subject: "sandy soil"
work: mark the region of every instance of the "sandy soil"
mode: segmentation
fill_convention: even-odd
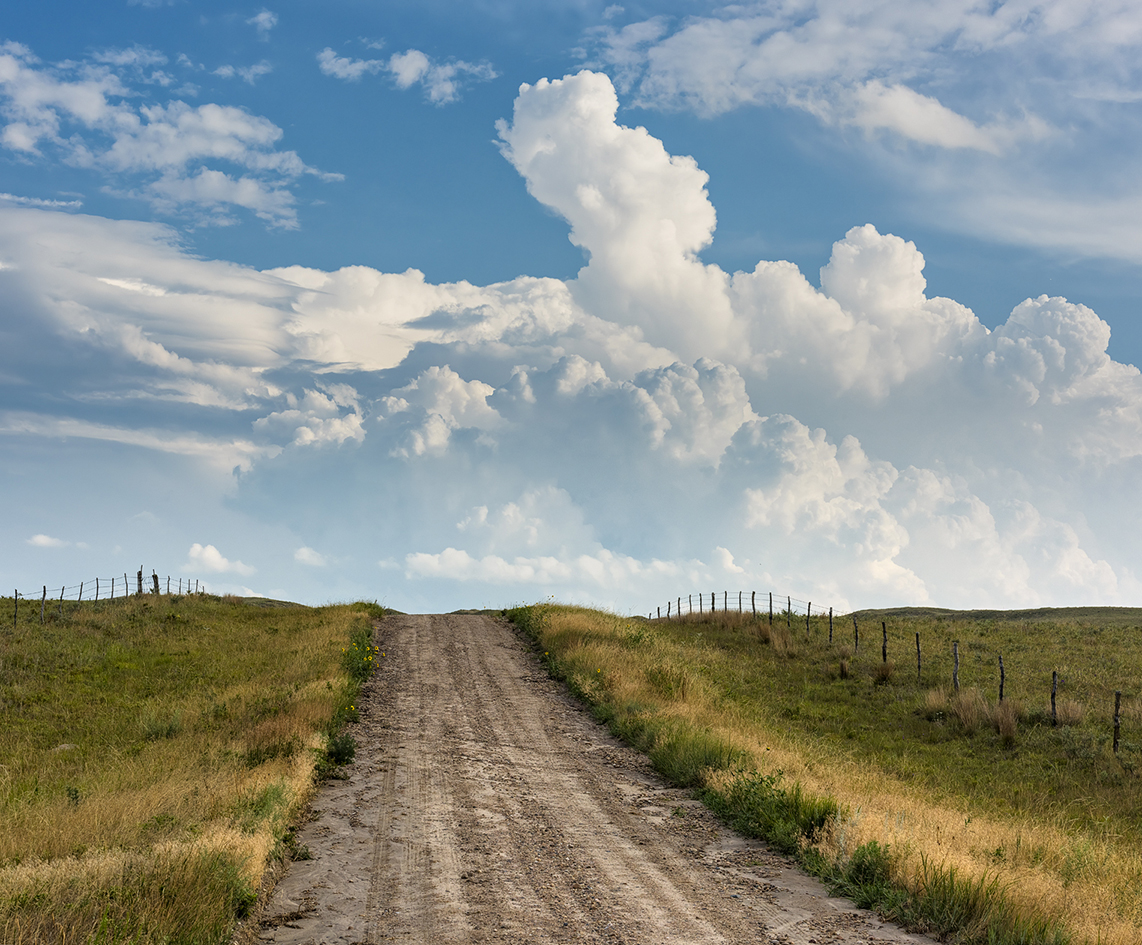
[[[328,782],[315,799],[313,818],[298,834],[313,858],[292,863],[258,918],[257,940],[266,943],[614,943],[838,945],[849,943],[929,943],[930,939],[905,933],[835,897],[762,844],[731,835],[685,792],[665,786],[640,755],[617,743],[545,674],[528,647],[508,623],[473,614],[386,617],[376,637],[386,656],[362,699],[356,762],[346,769],[347,779]]]

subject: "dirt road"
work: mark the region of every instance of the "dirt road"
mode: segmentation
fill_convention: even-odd
[[[584,713],[540,668],[528,647],[505,622],[475,615],[391,616],[381,623],[377,640],[386,656],[362,700],[362,719],[354,728],[359,750],[346,780],[328,782],[316,798],[314,818],[298,835],[313,857],[293,863],[261,915],[260,941],[280,945],[311,943],[613,943],[843,945],[847,943],[924,943],[835,898],[762,845],[730,835],[686,792],[666,787],[641,756],[618,743]]]

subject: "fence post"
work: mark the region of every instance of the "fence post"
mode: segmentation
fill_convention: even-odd
[[[61,587],[61,593],[59,601],[59,613],[62,618],[63,615],[62,604],[64,599],[65,593],[65,587]]]
[[[661,620],[661,610],[660,606],[658,607],[657,608],[657,619]]]
[[[159,578],[156,572],[152,571],[153,592],[156,596],[160,593]]]
[[[769,623],[772,628],[773,622],[773,596],[772,592],[769,592]]]
[[[1052,676],[1051,705],[1052,726],[1057,726],[1057,716],[1056,701],[1058,677],[1057,671],[1053,671]]]
[[[728,591],[724,591],[723,613],[728,613]]]
[[[688,594],[688,606],[689,614],[692,614],[692,594]]]
[[[19,594],[18,589],[14,589],[14,613],[13,628],[16,630],[18,618],[18,604]]]
[[[1117,755],[1119,747],[1120,727],[1120,713],[1121,691],[1115,690],[1115,704],[1113,722],[1113,753]]]
[[[137,573],[137,596],[141,596],[143,592],[143,587],[142,583],[143,577],[143,572],[141,565]]]
[[[125,597],[129,596],[129,581],[126,573],[124,573],[124,595]]]
[[[787,595],[787,629],[791,630],[791,597]]]
[[[1005,672],[1003,658],[1000,654],[998,658],[1000,679],[999,684],[999,702],[1004,701],[1005,677]]]
[[[887,637],[886,622],[882,620],[882,662],[887,664]]]
[[[681,602],[680,596],[677,598],[676,617],[679,621],[681,617]]]
[[[99,595],[99,580],[97,577],[95,580],[96,587],[95,594],[95,600],[98,601]]]
[[[917,679],[919,685],[921,681],[921,649],[920,636],[919,632],[916,632],[915,637],[916,643],[917,665]]]
[[[713,616],[716,612],[716,592],[711,592],[711,613]]]
[[[859,631],[855,613],[852,617],[854,632],[854,656],[859,650]]]
[[[743,596],[743,592],[739,590],[739,615],[743,610],[743,602],[742,598]]]
[[[808,639],[810,632],[810,624],[811,606],[811,602],[808,602],[807,606],[806,621],[806,635]]]
[[[704,612],[704,597],[702,593],[699,593],[699,610],[701,616]]]
[[[667,618],[669,621],[671,617],[671,608],[672,602],[668,601],[668,605]]]
[[[830,607],[829,612],[829,642],[831,646],[833,639],[833,609],[834,608]]]
[[[167,585],[166,592],[169,597],[170,594],[170,585],[171,579],[169,575],[168,574],[167,581]]]
[[[957,693],[959,690],[959,664],[958,641],[953,641],[953,656],[954,660],[953,675],[953,683],[954,689]]]
[[[82,595],[83,591],[84,583],[85,582],[81,581],[78,594],[77,601],[82,601]]]
[[[756,611],[756,591],[751,591],[751,608],[753,617],[756,619],[757,614]]]
[[[43,589],[41,605],[41,624],[44,624],[45,617],[46,595],[46,585],[44,585]]]

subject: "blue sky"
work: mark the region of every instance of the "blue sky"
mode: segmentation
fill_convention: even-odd
[[[146,0],[98,5],[50,2],[0,15],[0,479],[7,502],[0,570],[22,592],[150,568],[205,580],[212,589],[316,601],[363,596],[415,611],[502,604],[551,596],[639,611],[681,594],[757,588],[842,607],[922,603],[957,607],[1136,602],[1142,402],[1140,127],[1142,16],[1134,4],[849,2],[687,3],[359,3],[232,5]]]

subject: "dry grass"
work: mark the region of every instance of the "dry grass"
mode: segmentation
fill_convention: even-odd
[[[717,786],[732,775],[725,759],[737,759],[764,772],[780,771],[813,795],[835,798],[849,813],[819,845],[826,854],[844,858],[868,840],[892,845],[896,874],[907,885],[920,882],[923,862],[953,869],[966,879],[998,875],[1016,912],[1064,922],[1077,942],[1128,945],[1142,941],[1142,858],[1131,807],[1115,812],[1115,796],[1132,805],[1139,792],[1115,760],[1095,754],[1082,762],[1091,777],[1086,797],[1059,794],[1058,777],[1071,769],[1058,763],[1060,748],[1046,749],[1040,773],[1030,765],[1037,756],[1026,735],[1015,741],[1022,710],[1014,698],[993,706],[975,686],[950,696],[943,687],[917,689],[914,678],[871,686],[872,669],[840,681],[814,667],[843,660],[840,647],[807,651],[804,668],[778,651],[775,632],[765,644],[768,627],[745,626],[749,633],[722,632],[710,621],[640,624],[600,612],[555,607],[544,613],[538,636],[570,683],[599,705],[634,742],[652,745],[664,725],[677,743],[679,725],[695,734],[693,783]],[[837,731],[859,731],[849,717],[866,718],[870,705],[900,703],[905,684],[913,691],[914,719],[950,750],[938,770],[928,771],[920,751],[906,749],[896,760],[859,739],[827,740],[812,733],[826,707],[820,702],[805,706],[803,694],[810,685],[833,686]],[[883,737],[888,746],[898,744],[910,722]],[[968,675],[977,665],[964,645],[962,674]],[[1061,750],[1088,752],[1088,741],[1066,742]],[[1015,764],[1020,772],[1005,783],[1000,765]],[[1061,732],[1039,722],[1035,732]],[[1015,687],[1009,659],[1008,688]],[[1123,705],[1136,713],[1137,700]]]
[[[345,700],[354,688],[345,675],[343,648],[351,633],[368,624],[367,614],[352,607],[261,609],[241,599],[147,597],[67,609],[63,619],[6,632],[0,667],[0,941],[17,945],[45,942],[129,941],[140,944],[220,941],[251,902],[267,863],[312,792],[315,760],[334,718],[344,718]]]

